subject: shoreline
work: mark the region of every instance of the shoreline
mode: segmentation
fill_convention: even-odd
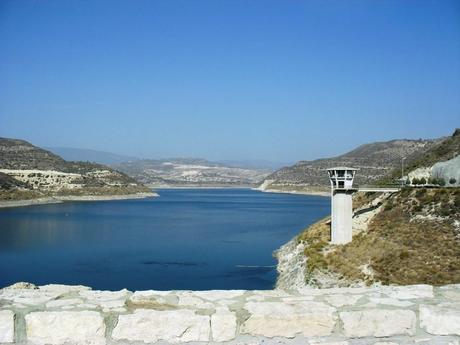
[[[330,192],[312,191],[295,191],[297,190],[289,191],[284,190],[268,189],[253,188],[251,189],[255,190],[268,193],[272,193],[291,194],[304,195],[317,196],[330,197]]]
[[[168,186],[150,185],[146,185],[150,188],[157,189],[155,190],[162,189],[254,189],[254,187],[252,186],[247,185],[237,186],[192,186],[188,185],[180,186]]]
[[[57,204],[66,202],[79,201],[103,201],[120,200],[137,199],[141,199],[153,197],[158,197],[159,195],[154,192],[149,193],[140,193],[120,195],[93,195],[71,196],[63,196],[49,197],[33,199],[22,200],[0,201],[0,209],[2,208],[21,207],[39,205],[53,204]]]

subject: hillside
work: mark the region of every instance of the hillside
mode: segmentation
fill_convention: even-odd
[[[294,281],[299,288],[299,280],[305,285],[317,287],[356,286],[375,283],[408,285],[413,284],[427,284],[440,285],[460,282],[460,188],[420,189],[407,188],[400,192],[385,196],[378,202],[378,211],[362,224],[357,214],[363,215],[371,209],[367,203],[364,207],[357,207],[353,221],[353,241],[345,245],[339,246],[330,245],[330,218],[321,220],[303,231],[290,245],[290,253],[283,252],[283,247],[277,255],[280,261],[295,250],[299,256],[295,261],[291,258],[289,263],[284,263],[285,267],[281,269],[277,287],[284,288],[291,288]],[[374,199],[377,195],[363,195],[368,202]]]
[[[147,160],[138,160],[112,165],[118,170],[123,172],[141,182],[148,185],[158,187],[191,186],[255,186],[269,174],[266,170],[249,169],[229,166],[221,163],[212,162],[202,159],[175,158],[177,159]]]
[[[444,184],[460,186],[460,129],[456,129],[452,135],[437,143],[429,150],[422,155],[408,161],[405,171],[408,174],[404,177],[412,182],[414,178],[420,179],[424,178],[427,183],[434,180],[442,180]],[[395,170],[385,178],[384,177],[383,182],[388,182],[400,176],[399,170]]]
[[[301,161],[292,166],[283,168],[266,177],[261,187],[262,190],[274,190],[287,191],[291,190],[304,191],[312,191],[329,190],[329,183],[325,169],[335,166],[348,166],[359,168],[359,173],[356,179],[356,184],[371,184],[383,178],[397,169],[400,174],[401,160],[403,156],[407,162],[411,162],[420,157],[426,152],[442,141],[442,139],[432,140],[407,140],[395,140],[384,142],[379,142],[362,145],[352,151],[336,157],[321,159],[310,161]]]
[[[317,287],[348,286],[379,283],[386,284],[418,284],[423,283],[437,285],[453,283],[460,283],[460,189],[450,173],[459,174],[459,167],[455,169],[444,169],[445,177],[450,179],[444,188],[434,185],[418,186],[409,185],[396,193],[356,193],[353,197],[353,241],[345,245],[330,245],[330,218],[323,219],[301,232],[299,236],[284,246],[277,252],[279,277],[277,285],[282,288],[290,288],[308,285]],[[437,173],[436,167],[453,166],[451,162],[458,164],[459,156],[459,133],[457,129],[452,136],[434,145],[421,156],[412,160],[407,170],[409,176],[420,169],[433,173]],[[398,175],[391,171],[390,177]]]
[[[109,167],[95,163],[67,161],[56,155],[22,140],[14,139],[0,138],[0,200],[10,200],[31,199],[39,197],[63,197],[74,196],[78,197],[91,196],[105,196],[124,195],[140,193],[150,193],[149,189],[130,177]]]
[[[73,161],[82,161],[95,162],[101,164],[107,165],[116,164],[123,162],[140,159],[137,157],[131,156],[96,150],[88,149],[84,149],[65,147],[50,147],[46,149],[55,154],[61,157],[66,160]]]

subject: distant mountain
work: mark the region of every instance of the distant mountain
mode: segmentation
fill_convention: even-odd
[[[139,157],[130,156],[126,155],[122,155],[109,152],[95,150],[89,149],[84,149],[65,147],[48,147],[46,149],[58,155],[66,160],[75,161],[79,161],[94,162],[107,165],[115,164],[128,161],[135,160],[139,159]]]
[[[57,155],[33,145],[25,141],[16,139],[0,138],[0,199],[12,199],[23,198],[33,194],[34,197],[47,196],[89,196],[120,195],[150,192],[150,190],[132,178],[107,166],[95,163],[72,161],[67,161]]]
[[[171,186],[255,186],[267,176],[268,172],[263,170],[239,168],[230,166],[217,162],[208,161],[204,159],[181,158],[165,159],[155,160],[149,159],[139,160],[111,165],[116,169],[123,172],[141,182],[153,186],[162,186],[166,187]]]
[[[264,160],[220,160],[218,162],[230,167],[235,167],[249,169],[264,170],[272,172],[286,166],[292,165],[292,163],[283,162],[279,162]]]
[[[348,166],[360,169],[355,180],[357,184],[366,184],[376,182],[391,173],[396,169],[400,169],[402,162],[402,158],[405,158],[405,163],[409,164],[413,161],[419,158],[427,151],[440,143],[444,139],[426,140],[411,140],[403,139],[384,142],[378,142],[362,145],[352,151],[336,157],[313,160],[314,161],[301,161],[291,166],[283,168],[266,177],[260,187],[263,190],[274,190],[287,191],[291,190],[316,191],[329,189],[329,182],[325,169],[336,166]]]

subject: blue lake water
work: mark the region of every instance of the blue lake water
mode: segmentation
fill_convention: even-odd
[[[308,225],[329,213],[330,201],[327,197],[264,193],[247,189],[159,189],[160,197],[149,199],[94,202],[74,202],[7,209],[0,209],[0,288],[21,280],[38,284],[57,283],[86,285],[98,289],[162,290],[177,289],[271,289],[276,281],[276,260],[272,257],[272,252],[288,241]]]

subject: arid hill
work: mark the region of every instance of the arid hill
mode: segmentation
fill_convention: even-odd
[[[125,174],[103,165],[86,162],[75,162],[67,161],[50,152],[35,146],[25,141],[16,139],[0,138],[0,199],[7,200],[27,199],[46,196],[67,196],[71,195],[80,196],[120,195],[147,192],[151,192],[148,188]]]
[[[444,139],[428,140],[395,140],[384,142],[379,142],[362,145],[352,151],[336,157],[321,159],[310,161],[301,161],[292,166],[283,168],[266,177],[264,181],[262,189],[286,191],[293,190],[303,191],[316,190],[329,190],[329,183],[325,169],[335,166],[350,166],[360,169],[356,181],[357,184],[372,184],[391,173],[397,168],[400,175],[402,158],[404,157],[406,165],[422,156],[429,150],[441,142]]]
[[[353,241],[344,245],[330,245],[330,218],[323,219],[301,232],[299,236],[280,249],[277,254],[280,262],[278,286],[284,288],[298,287],[303,284],[319,287],[344,286],[379,283],[388,284],[430,284],[437,285],[453,283],[460,283],[460,188],[453,177],[442,185],[428,184],[408,185],[398,192],[390,193],[355,193],[353,200]],[[452,136],[434,144],[422,155],[410,162],[407,169],[409,176],[416,170],[435,171],[434,167],[458,160],[459,152],[460,133],[457,129]],[[398,172],[392,172],[389,177],[384,177],[383,181],[387,181],[393,176],[398,176]]]
[[[153,186],[255,186],[263,180],[269,173],[265,170],[252,169],[229,166],[221,163],[212,162],[204,159],[177,158],[173,159],[151,160],[153,159],[136,160],[113,165],[114,168],[123,172],[141,182]]]

